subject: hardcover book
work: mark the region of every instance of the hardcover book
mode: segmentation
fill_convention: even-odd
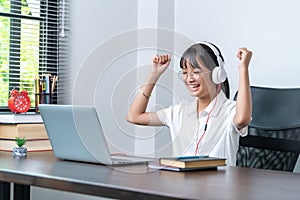
[[[194,171],[204,171],[213,170],[217,170],[217,166],[209,167],[200,167],[184,168],[177,167],[162,165],[158,163],[160,162],[149,162],[147,166],[148,166],[148,168],[159,170],[175,171],[177,172]]]
[[[20,123],[22,124],[0,124],[0,138],[11,139],[15,139],[16,137],[30,139],[48,139],[48,137],[44,124],[40,123],[36,124],[28,123],[30,124],[26,124]]]
[[[25,113],[20,114],[16,114],[10,113],[12,114],[0,114],[0,124],[16,124],[27,123],[25,124],[32,123],[43,123],[42,119],[40,115],[41,114],[23,114]]]
[[[210,167],[225,166],[226,164],[226,159],[224,158],[213,157],[205,156],[194,156],[190,157],[176,157],[160,158],[159,160],[159,164],[161,165],[173,167],[182,168],[182,169],[187,168],[191,168]]]

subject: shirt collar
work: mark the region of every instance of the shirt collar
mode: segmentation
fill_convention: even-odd
[[[207,116],[209,112],[210,112],[214,105],[216,100],[217,100],[216,106],[215,107],[210,116],[213,117],[217,116],[221,108],[223,103],[227,100],[227,98],[222,90],[221,90],[218,95],[219,96],[216,96],[204,110],[199,113],[199,117],[203,117]],[[195,98],[195,99],[192,103],[190,109],[190,115],[197,115],[197,98]]]

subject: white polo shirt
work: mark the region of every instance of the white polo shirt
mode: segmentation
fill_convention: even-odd
[[[203,134],[208,113],[212,110],[207,125],[207,129],[198,146],[198,155],[206,155],[227,158],[227,165],[236,166],[236,157],[239,141],[239,135],[244,136],[248,135],[248,128],[246,127],[240,130],[237,129],[233,122],[233,118],[236,111],[236,102],[232,100],[227,99],[224,93],[221,90],[217,97],[208,105],[206,109],[199,113],[199,118],[197,115],[197,98],[192,102],[188,102],[184,101],[176,105],[171,106],[168,108],[160,110],[156,112],[162,123],[169,127],[172,139],[173,150],[174,156],[191,155],[195,155],[197,143]],[[214,109],[212,109],[216,100],[217,102]]]

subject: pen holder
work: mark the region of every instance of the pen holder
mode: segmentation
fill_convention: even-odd
[[[57,82],[58,79],[57,76],[53,76],[50,74],[43,74],[40,76],[35,77],[35,108],[36,112],[39,112],[38,105],[41,104],[52,104],[53,102],[53,94],[55,94],[55,86]]]
[[[35,108],[36,112],[39,112],[38,105],[41,104],[52,104],[52,94],[50,93],[35,93]]]

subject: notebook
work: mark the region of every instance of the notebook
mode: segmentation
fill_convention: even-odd
[[[84,162],[97,163],[107,165],[116,165],[139,164],[144,164],[154,159],[148,158],[143,158],[131,156],[111,156],[103,130],[98,116],[96,110],[93,106],[64,105],[44,104],[40,104],[39,107],[40,113],[44,123],[55,157],[59,159]]]

